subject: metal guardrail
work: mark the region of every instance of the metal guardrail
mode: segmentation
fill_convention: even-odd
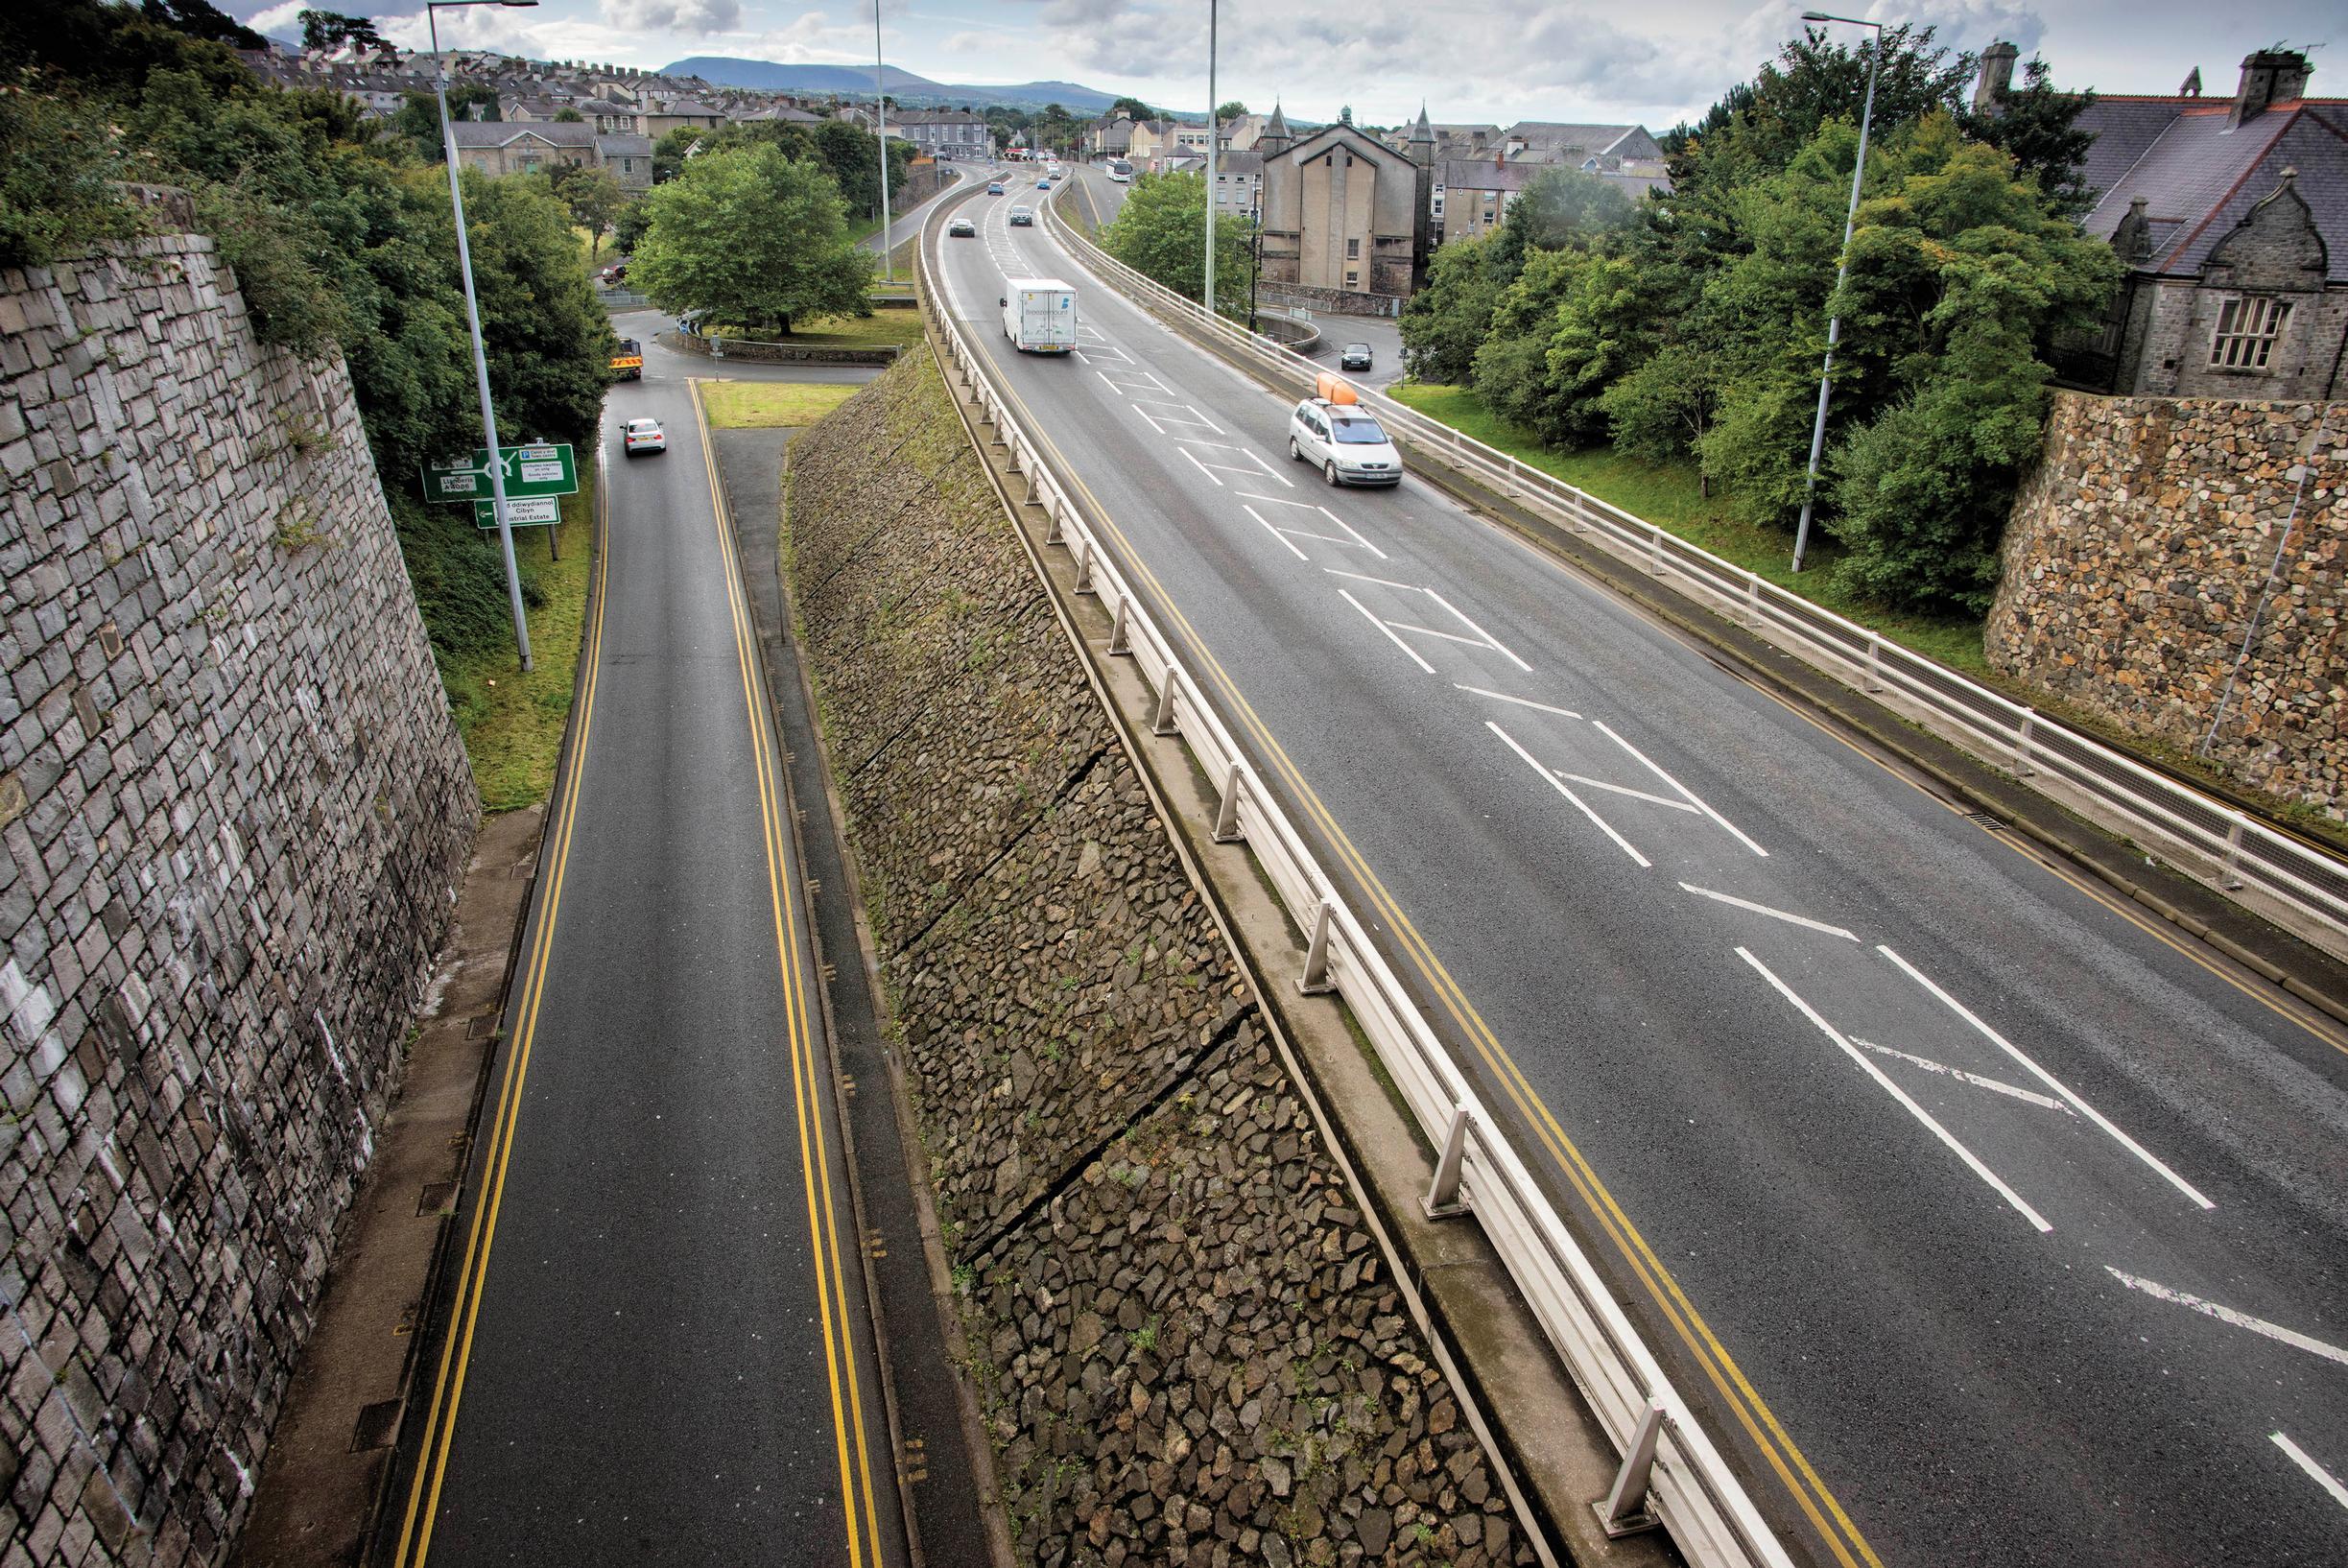
[[[1307,944],[1301,988],[1336,991],[1344,999],[1422,1130],[1440,1154],[1426,1203],[1430,1214],[1466,1213],[1482,1226],[1625,1464],[1601,1513],[1616,1521],[1646,1508],[1696,1568],[1791,1568],[1791,1560],[1550,1200],[1270,792],[1073,499],[1075,491],[1015,403],[989,380],[988,364],[945,309],[927,233],[919,251],[926,314],[1009,452],[1009,471],[1025,477],[1029,501],[1043,508],[1052,524],[1047,541],[1066,549],[1076,561],[1076,591],[1097,596],[1112,620],[1109,653],[1131,657],[1155,697],[1153,727],[1159,734],[1179,734],[1220,794],[1215,837],[1246,843]]]
[[[2064,784],[2134,833],[2155,839],[2189,871],[2229,893],[2250,890],[2293,910],[2341,942],[2348,942],[2348,861],[2273,829],[2241,810],[2154,771],[2101,743],[1582,491],[1368,388],[1356,388],[1361,400],[1412,442],[1529,509],[1549,516],[1659,577],[1672,577],[1718,607],[1780,639],[1813,663],[1870,693],[1901,698],[1940,725],[1942,734],[2022,778],[2042,774]],[[1226,321],[1118,261],[1061,221],[1047,202],[1044,220],[1055,237],[1131,297],[1310,390],[1323,368]]]

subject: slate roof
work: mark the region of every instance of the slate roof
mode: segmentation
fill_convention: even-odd
[[[622,132],[601,134],[596,139],[597,146],[605,158],[627,156],[649,157],[652,154],[653,143],[651,137],[640,134]]]
[[[2145,198],[2153,247],[2148,271],[2172,274],[2196,273],[2214,249],[2257,202],[2280,185],[2284,168],[2298,170],[2297,187],[2328,247],[2330,281],[2348,282],[2348,100],[2301,100],[2275,106],[2239,127],[2229,127],[2230,101],[2123,99],[2116,113],[2098,117],[2107,99],[2091,106],[2078,123],[2099,134],[2086,165],[2088,184],[2102,194],[2081,225],[2088,233],[2109,240],[2136,198]],[[2149,136],[2146,134],[2162,113],[2168,121]]]
[[[1480,159],[1443,159],[1435,164],[1435,179],[1448,190],[1463,190],[1522,192],[1552,166],[1542,164],[1520,162],[1501,162],[1488,157]]]
[[[577,122],[546,122],[511,123],[464,121],[454,123],[451,128],[458,148],[500,148],[526,138],[534,138],[557,147],[587,149],[596,146],[598,135],[592,124]]]
[[[1525,141],[1528,154],[1537,153],[1562,155],[1572,150],[1590,157],[1610,155],[1651,158],[1661,156],[1661,151],[1642,126],[1553,123],[1549,122],[1520,122],[1508,128],[1505,139]]]

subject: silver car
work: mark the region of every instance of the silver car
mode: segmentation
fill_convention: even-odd
[[[1288,452],[1293,460],[1311,463],[1319,469],[1328,485],[1396,486],[1404,475],[1399,453],[1373,416],[1357,405],[1314,397],[1298,402],[1292,415]]]

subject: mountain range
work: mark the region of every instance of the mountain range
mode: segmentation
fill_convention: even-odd
[[[1001,105],[1033,111],[1055,103],[1075,113],[1097,114],[1106,109],[1118,96],[1068,82],[1048,81],[1008,84],[946,84],[893,67],[883,67],[884,89],[900,104],[920,107]],[[793,64],[728,57],[691,57],[663,67],[663,76],[698,77],[714,84],[801,94],[872,95],[873,74],[869,68],[818,64]]]

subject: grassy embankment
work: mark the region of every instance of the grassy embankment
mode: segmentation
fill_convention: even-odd
[[[1891,611],[1837,589],[1831,581],[1841,548],[1830,537],[1814,532],[1808,569],[1797,575],[1790,569],[1791,541],[1783,532],[1740,521],[1718,496],[1705,497],[1693,463],[1650,465],[1603,448],[1563,453],[1545,446],[1524,429],[1490,413],[1471,389],[1404,382],[1387,390],[1397,400],[1531,466],[1552,475],[1772,582],[1977,679],[1992,677],[1983,654],[1981,623],[1958,617],[1933,617]]]
[[[581,454],[579,493],[561,499],[562,522],[554,529],[535,527],[513,531],[516,562],[534,586],[539,605],[526,611],[534,669],[522,674],[511,645],[448,664],[442,671],[484,803],[492,812],[537,804],[550,795],[569,716],[592,561],[598,479],[591,449]],[[551,534],[559,552],[559,559],[549,559]]]
[[[701,382],[700,394],[709,423],[716,428],[798,428],[812,425],[861,390],[861,384],[722,381]]]

